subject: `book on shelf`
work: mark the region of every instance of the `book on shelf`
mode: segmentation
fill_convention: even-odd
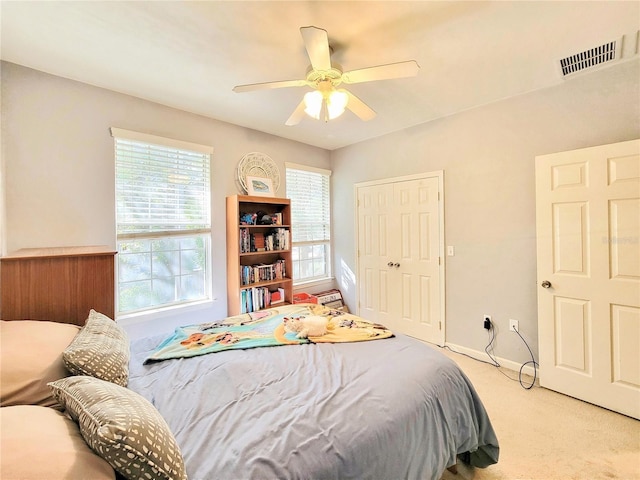
[[[241,290],[240,295],[240,313],[248,313],[263,309],[268,308],[272,305],[284,302],[284,289],[280,288],[272,292],[266,287],[253,287],[251,288]]]
[[[264,251],[265,249],[265,237],[263,233],[255,233],[251,236],[253,236],[253,240],[254,250],[252,251]]]
[[[245,253],[250,252],[251,245],[250,236],[248,229],[244,228],[241,228],[240,231],[239,239],[240,247],[240,253]]]
[[[284,302],[285,293],[283,288],[278,288],[278,289],[272,292],[271,293],[271,305],[282,303]]]
[[[267,251],[278,250],[289,250],[290,246],[289,235],[289,230],[285,228],[274,228],[270,234],[268,234],[265,240],[265,248]]]
[[[279,259],[272,264],[266,264],[244,265],[240,266],[241,285],[248,285],[261,282],[279,280],[285,279],[286,275],[285,261],[283,259]]]
[[[261,232],[250,233],[249,228],[241,228],[239,236],[240,249],[240,253],[258,252],[265,251],[290,250],[290,236],[288,228],[275,228],[266,234]]]

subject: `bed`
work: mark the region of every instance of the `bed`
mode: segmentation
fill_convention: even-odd
[[[409,337],[397,333],[390,338],[376,338],[371,341],[321,343],[225,350],[207,354],[159,361],[148,360],[168,338],[156,336],[132,342],[129,387],[152,402],[166,420],[180,445],[189,479],[439,479],[446,468],[454,466],[459,456],[472,465],[483,468],[498,461],[498,442],[485,409],[471,383],[455,363],[433,348]],[[327,309],[324,313],[340,324],[363,320],[353,315]],[[226,325],[247,323],[250,314],[226,319]],[[273,310],[287,315],[306,307],[298,305]],[[177,341],[194,334],[187,331],[179,333]]]
[[[387,335],[385,328],[337,311],[313,312],[327,315],[336,328],[324,338],[297,339],[292,333],[275,332],[280,342],[266,347],[235,342],[218,351],[206,352],[210,345],[201,336],[192,337],[194,328],[225,341],[230,337],[219,332],[228,328],[246,329],[265,325],[255,319],[275,318],[275,312],[289,314],[286,306],[256,315],[231,317],[222,321],[179,329],[172,336],[156,335],[129,343],[120,326],[93,310],[83,328],[49,322],[2,322],[2,436],[1,469],[3,478],[65,478],[141,478],[181,480],[302,479],[438,479],[460,459],[479,468],[498,462],[499,446],[489,418],[471,383],[453,362],[433,348],[401,334]],[[8,372],[14,370],[13,379],[25,378],[23,363],[30,362],[38,351],[38,374],[13,390],[30,393],[20,398],[9,391]],[[187,336],[198,344],[185,356],[172,351],[161,359],[169,341]],[[341,340],[333,333],[356,323],[371,336],[370,342],[355,335]],[[66,327],[62,335],[52,334]]]

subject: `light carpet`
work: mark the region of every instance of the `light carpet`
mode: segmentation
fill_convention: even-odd
[[[497,367],[433,346],[455,361],[472,381],[488,412],[500,444],[500,459],[498,463],[485,469],[473,469],[459,463],[457,476],[445,471],[443,480],[640,480],[640,421],[616,413],[538,386],[526,391],[518,381],[508,380],[503,373],[517,380],[518,373],[507,369]],[[532,377],[524,376],[523,383],[527,386],[531,383]]]

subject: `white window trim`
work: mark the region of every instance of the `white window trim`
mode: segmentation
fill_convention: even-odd
[[[307,243],[318,244],[327,243],[331,252],[329,260],[329,275],[325,277],[297,280],[293,280],[294,290],[297,288],[308,287],[320,284],[325,284],[334,280],[333,249],[333,230],[332,226],[333,222],[333,204],[331,201],[329,207],[330,208],[331,228],[331,236],[329,241],[315,242],[296,242],[296,247]],[[285,162],[285,178],[286,176],[286,169],[292,169],[313,172],[331,177],[332,171],[328,169],[325,169],[292,162]]]
[[[212,155],[213,155],[214,150],[212,146],[203,145],[170,138],[162,137],[150,134],[142,133],[114,127],[110,127],[111,137],[159,145],[180,149],[191,150]]]
[[[122,319],[126,321],[137,317],[146,319],[160,315],[165,312],[177,309],[187,309],[214,302],[212,279],[212,264],[206,271],[207,298],[203,299],[158,306],[140,310],[118,313],[118,302],[119,298],[118,291],[119,286],[118,267],[116,271],[115,285],[116,291],[116,316],[118,320]],[[215,149],[211,146],[205,145],[124,129],[116,127],[110,127],[110,135],[115,139],[121,139],[140,142],[172,148],[188,150],[209,155],[211,159]],[[152,232],[136,234],[116,234],[116,243],[121,239],[125,240],[140,237],[155,237],[191,234],[209,234],[209,240],[206,254],[210,263],[212,256],[212,229],[200,229],[186,232],[182,231],[172,232]]]
[[[332,172],[331,170],[300,164],[289,162],[285,162],[285,169],[289,168],[299,170],[303,170],[331,176]]]

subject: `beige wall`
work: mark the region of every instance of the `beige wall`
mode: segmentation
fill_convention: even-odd
[[[482,327],[482,314],[491,314],[497,326],[496,355],[521,363],[530,359],[526,348],[517,335],[508,331],[509,318],[520,320],[520,331],[537,353],[537,311],[534,159],[537,155],[626,140],[640,137],[640,70],[638,60],[567,81],[560,86],[506,100],[355,145],[332,152],[333,203],[341,208],[334,210],[334,256],[337,280],[352,310],[356,308],[355,259],[354,183],[444,169],[445,187],[445,244],[455,246],[455,256],[446,258],[446,341],[480,352],[484,351],[489,336]]]
[[[9,63],[2,63],[2,122],[3,160],[5,164],[5,204],[6,208],[5,253],[22,248],[35,247],[104,244],[115,247],[114,153],[109,128],[113,126],[213,146],[214,152],[212,163],[213,291],[216,301],[211,305],[193,310],[193,319],[217,319],[226,315],[225,211],[224,197],[238,193],[235,181],[235,168],[244,154],[254,151],[266,153],[279,165],[282,181],[278,194],[284,196],[284,161],[302,163],[322,168],[330,168],[330,154],[325,150],[174,109],[103,89],[57,77]]]
[[[225,242],[223,214],[224,196],[236,193],[234,170],[243,153],[260,150],[275,159],[283,175],[285,160],[333,170],[332,180],[333,212],[334,263],[337,280],[351,309],[355,311],[354,183],[442,169],[445,173],[445,243],[456,246],[456,256],[446,258],[447,288],[447,342],[482,352],[488,339],[481,322],[482,314],[491,314],[498,328],[496,354],[520,363],[528,360],[528,352],[517,336],[508,332],[508,318],[519,319],[521,331],[535,352],[537,348],[535,241],[534,156],[542,154],[640,137],[639,65],[637,61],[569,80],[563,85],[490,105],[331,152],[177,110],[3,62],[2,67],[2,159],[4,166],[6,220],[1,244],[7,252],[26,247],[95,244],[115,245],[113,146],[108,127],[114,126],[213,146],[213,262],[215,303],[192,311],[188,320],[198,321],[222,316],[226,313]],[[176,317],[169,313],[160,319],[168,327]]]

